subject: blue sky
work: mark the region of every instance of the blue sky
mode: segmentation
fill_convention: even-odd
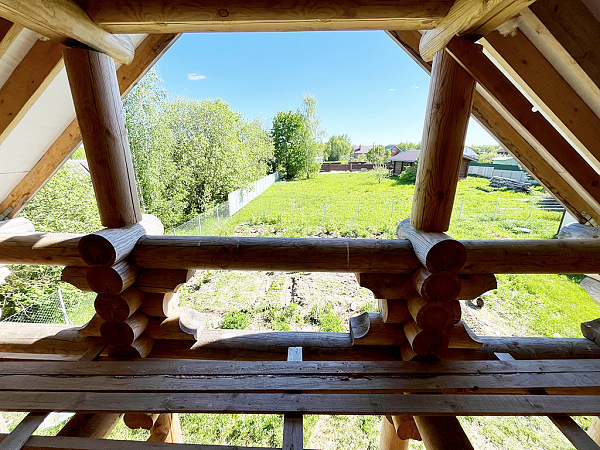
[[[229,103],[232,108],[251,118],[260,118],[269,128],[273,116],[280,110],[292,110],[301,107],[303,94],[311,92],[317,99],[321,125],[329,135],[348,133],[353,144],[386,144],[421,140],[430,77],[419,67],[383,32],[350,32],[229,33],[187,34],[181,37],[158,63],[159,75],[164,79],[166,89],[173,94],[195,99],[220,98]],[[469,145],[496,144],[493,138],[471,120],[467,141]]]

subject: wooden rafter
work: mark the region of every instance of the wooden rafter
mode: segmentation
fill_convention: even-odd
[[[67,0],[53,0],[49,1],[35,0],[1,0],[0,5],[0,16],[20,24],[53,40],[61,42],[66,45],[81,43],[99,51],[107,54],[119,62],[127,64],[133,60],[135,49],[130,39],[126,36],[114,35],[104,30],[94,23],[75,1]]]
[[[600,86],[600,50],[598,43],[600,36],[600,22],[581,0],[539,0],[530,6],[531,10],[554,37],[567,51],[577,63],[598,86]]]
[[[77,120],[74,120],[63,132],[43,156],[25,176],[0,205],[0,212],[4,212],[11,207],[8,217],[13,217],[18,214],[27,203],[65,162],[81,142],[81,136]],[[138,46],[133,62],[129,65],[122,65],[117,71],[120,92],[123,97],[177,39],[180,35],[172,34],[150,35]]]
[[[578,192],[563,179],[549,162],[539,154],[536,150],[480,93],[475,92],[472,114],[475,119],[510,152],[523,166],[527,168],[537,181],[556,197],[562,205],[581,221],[586,221],[590,214],[596,221],[600,220],[600,209],[597,213],[591,203],[587,203]],[[431,64],[426,62],[421,58],[418,48],[421,35],[415,31],[389,31],[388,35],[424,70],[429,74],[431,70]]]
[[[59,42],[38,40],[20,63],[0,90],[0,143],[2,143],[40,96],[46,88],[55,78],[63,67],[62,58],[62,51],[63,47]]]
[[[507,113],[524,127],[533,139],[539,143],[576,181],[590,196],[596,203],[600,203],[600,176],[554,127],[541,114],[532,111],[532,106],[528,99],[516,88],[488,58],[479,52],[476,45],[461,38],[455,38],[448,44],[447,49],[493,98],[504,108]]]
[[[483,42],[486,49],[497,62],[515,79],[521,81],[519,83],[545,113],[582,149],[596,166],[600,168],[600,119],[521,31],[517,29],[511,35],[503,36],[497,32],[490,33]]]
[[[87,1],[80,2],[93,21],[105,29],[117,33],[141,33],[225,31],[273,31],[391,29],[431,29],[447,14],[452,2],[448,0],[380,0],[375,6],[369,2],[353,0],[330,0],[286,2],[263,0],[242,1],[238,0],[198,2],[179,0],[153,1],[139,0],[131,1],[112,0],[103,2]]]
[[[419,46],[421,55],[424,61],[428,62],[433,60],[433,55],[446,46],[455,35],[468,35],[470,39],[477,39],[484,36],[504,22],[517,14],[522,9],[530,4],[535,0],[455,0],[447,16],[433,29],[424,33]]]
[[[20,33],[23,29],[22,25],[15,24],[1,17],[0,18],[0,57],[2,57],[15,40]]]

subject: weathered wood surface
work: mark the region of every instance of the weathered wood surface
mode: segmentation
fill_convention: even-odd
[[[384,323],[403,323],[410,319],[411,315],[408,309],[406,300],[394,300],[378,299],[378,309]]]
[[[587,432],[592,439],[599,445],[600,445],[600,418],[598,417],[594,417],[590,426],[587,431]]]
[[[158,417],[158,414],[146,413],[126,413],[123,418],[125,425],[131,429],[143,429],[150,430],[154,425]]]
[[[429,0],[425,2],[414,0],[393,1],[389,0],[379,1],[376,6],[353,0],[327,0],[314,3],[304,1],[287,4],[283,7],[273,8],[270,2],[262,0],[255,0],[248,2],[215,2],[191,3],[178,0],[151,2],[137,0],[125,3],[114,0],[100,4],[93,2],[86,2],[85,9],[92,19],[102,27],[114,33],[139,33],[229,31],[294,31],[333,30],[390,29],[430,29],[445,16],[452,4],[447,0]]]
[[[77,250],[78,243],[81,235],[77,234],[59,233],[41,233],[19,234],[15,235],[0,233],[0,264],[25,264],[48,265],[83,266],[85,265]]]
[[[0,442],[0,450],[13,450],[22,448],[31,436],[48,416],[49,412],[29,412],[19,423],[8,436]]]
[[[393,423],[396,430],[396,433],[399,438],[403,440],[410,439],[421,441],[422,439],[419,432],[417,428],[413,417],[409,415],[396,415],[392,416],[388,416],[388,420],[390,417]]]
[[[449,341],[449,348],[479,349],[483,346],[483,342],[479,338],[468,326],[465,322],[461,320],[448,329],[447,333]]]
[[[422,297],[417,295],[408,300],[406,304],[413,319],[421,329],[442,329],[450,327],[454,321],[454,312],[452,306],[452,302],[427,302]]]
[[[384,323],[382,315],[378,313],[366,312],[360,315],[349,319],[350,333],[353,345],[370,345],[393,346],[400,346],[406,342],[406,337],[401,324],[388,323]]]
[[[464,147],[465,138],[475,90],[475,80],[446,51],[440,51],[435,54],[432,70],[424,129],[411,215],[410,224],[417,229],[430,232],[443,232],[448,230],[455,196]]]
[[[157,217],[148,214],[144,214],[140,222],[120,228],[107,228],[82,237],[79,243],[78,249],[84,262],[89,265],[96,265],[111,266],[121,261],[129,255],[135,246],[139,238],[145,235],[162,235],[164,232],[164,228],[161,222]]]
[[[401,300],[406,300],[417,293],[413,286],[410,274],[388,273],[357,273],[356,275],[359,285],[372,291],[376,299]]]
[[[181,285],[185,283],[193,276],[195,270],[181,269],[145,269],[140,271],[139,275],[137,277],[135,286],[142,291],[148,293],[175,293]]]
[[[596,344],[600,347],[600,319],[596,319],[592,321],[581,323],[581,329],[583,336]]]
[[[206,326],[206,315],[188,307],[176,308],[171,315],[163,320],[157,319],[151,320],[146,331],[147,335],[155,339],[169,339],[197,341]]]
[[[108,353],[109,357],[130,358],[145,358],[149,355],[153,348],[155,340],[144,333],[133,341],[131,344],[122,343],[110,346],[108,349]]]
[[[432,272],[443,271],[452,271],[456,272],[460,271],[466,260],[467,254],[463,244],[455,240],[444,233],[436,232],[426,232],[411,226],[410,219],[406,219],[397,226],[396,235],[399,239],[407,239],[410,241],[416,256],[423,265]]]
[[[86,413],[76,413],[62,428],[57,434],[57,436],[82,437],[88,438],[105,439],[108,437],[121,418],[122,414],[118,413],[106,413],[102,414]],[[34,445],[30,440],[29,444]]]
[[[150,317],[164,318],[168,317],[179,304],[179,293],[154,293],[152,294],[146,294],[145,298],[140,310]]]
[[[0,234],[6,234],[29,233],[35,233],[35,227],[31,221],[23,217],[16,217],[16,218],[5,220],[0,220]]]
[[[414,420],[425,445],[428,450],[450,450],[459,449],[472,450],[473,447],[461,426],[456,417],[415,416]]]
[[[103,226],[113,228],[134,224],[142,220],[136,184],[125,124],[125,120],[114,63],[110,57],[90,50],[74,48],[63,51],[65,64],[88,162],[101,220]]]
[[[137,312],[124,321],[106,321],[101,324],[100,329],[101,336],[105,339],[108,344],[115,345],[130,345],[143,333],[147,326],[149,321],[148,317],[144,314],[140,312]]]
[[[403,324],[404,332],[408,341],[411,345],[413,349],[418,355],[429,354],[436,354],[448,348],[449,342],[448,336],[444,330],[432,329],[422,330],[412,319]]]
[[[421,267],[412,273],[412,279],[415,289],[422,298],[427,302],[440,301],[448,301],[455,300],[459,296],[461,289],[461,281],[458,275],[452,272],[445,271],[432,273],[424,267]]]
[[[459,300],[469,300],[474,299],[489,291],[497,288],[497,281],[494,274],[479,274],[475,275],[459,275],[460,285],[460,291],[457,298]]]
[[[425,394],[415,395],[393,394],[252,394],[235,393],[199,394],[191,396],[186,393],[154,393],[151,397],[144,393],[97,393],[59,392],[21,391],[15,394],[5,393],[0,400],[0,408],[5,411],[20,411],[24,409],[32,412],[49,411],[104,412],[135,412],[139,411],[156,412],[241,413],[285,414],[290,413],[317,414],[403,414],[437,416],[482,415],[512,416],[517,415],[545,416],[550,414],[565,415],[600,415],[600,395],[449,395]]]
[[[76,287],[80,290],[88,292],[93,292],[93,290],[90,286],[87,280],[87,273],[89,268],[80,266],[68,266],[63,269],[61,276],[61,281],[68,283]]]
[[[589,295],[592,300],[596,303],[600,305],[600,281],[597,280],[589,276],[587,276],[580,282],[580,286],[585,289],[585,290]]]

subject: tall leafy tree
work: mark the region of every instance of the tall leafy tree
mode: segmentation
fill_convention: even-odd
[[[327,160],[330,161],[341,161],[344,157],[348,158],[352,153],[353,148],[348,135],[345,134],[341,135],[332,135],[326,144],[324,152]]]
[[[325,135],[325,131],[320,126],[320,118],[317,112],[317,100],[311,93],[303,95],[303,102],[302,113],[304,124],[304,136],[306,176],[309,178],[311,173],[319,173],[323,155],[323,139]],[[319,157],[321,161],[319,163]]]
[[[274,169],[282,171],[285,178],[291,179],[300,176],[305,166],[304,131],[304,122],[302,114],[298,111],[279,111],[273,120],[272,132],[273,141],[275,150],[274,155]]]

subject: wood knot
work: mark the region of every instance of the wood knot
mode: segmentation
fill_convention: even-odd
[[[229,14],[228,10],[224,9],[220,9],[218,12],[218,14],[222,17],[228,17],[229,15]]]

